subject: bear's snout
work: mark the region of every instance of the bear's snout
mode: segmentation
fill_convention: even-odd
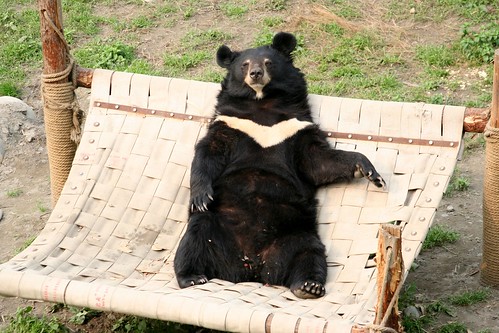
[[[257,80],[258,80],[262,77],[263,77],[264,72],[262,68],[259,66],[257,65],[250,69],[249,74],[250,78],[256,81]]]

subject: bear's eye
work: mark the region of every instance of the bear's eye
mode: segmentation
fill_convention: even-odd
[[[247,61],[243,63],[241,67],[243,68],[241,69],[244,69],[248,67],[249,65],[249,61]]]
[[[267,66],[267,67],[272,65],[272,61],[268,59],[267,58],[264,62],[265,66]]]

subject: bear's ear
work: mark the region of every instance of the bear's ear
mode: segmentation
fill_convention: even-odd
[[[216,55],[216,59],[217,63],[220,67],[228,69],[230,66],[232,62],[237,55],[237,52],[232,52],[230,48],[228,46],[224,45],[220,47],[219,48]]]
[[[271,47],[285,55],[285,56],[290,57],[291,53],[295,50],[297,43],[295,36],[292,34],[284,32],[278,32],[273,38],[272,42]]]

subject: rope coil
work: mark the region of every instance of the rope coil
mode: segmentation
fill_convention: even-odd
[[[57,73],[45,74],[41,74],[41,91],[44,109],[44,118],[47,142],[47,148],[49,160],[51,181],[52,203],[54,205],[61,193],[70,171],[77,145],[80,141],[82,133],[81,128],[84,118],[84,114],[80,107],[76,97],[75,90],[77,86],[76,79],[75,63],[69,52],[69,47],[62,33],[57,27],[46,11],[44,11],[43,15],[48,24],[59,37],[67,49],[68,65],[65,69]]]
[[[499,286],[499,204],[499,178],[494,170],[499,170],[499,128],[493,128],[489,122],[486,126],[484,134],[486,140],[485,159],[485,169],[483,191],[483,252],[481,268],[481,282],[490,286]]]

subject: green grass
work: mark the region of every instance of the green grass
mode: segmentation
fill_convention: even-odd
[[[482,289],[474,291],[466,291],[460,294],[455,295],[451,296],[449,300],[452,305],[461,306],[468,306],[476,304],[487,300],[490,296],[490,291],[486,289]]]
[[[435,225],[429,229],[429,230],[422,247],[423,250],[428,250],[433,248],[438,247],[444,246],[448,244],[455,243],[460,237],[458,233],[449,229],[449,228],[439,225]]]
[[[33,308],[30,306],[23,308],[19,308],[14,316],[6,327],[1,331],[5,333],[65,333],[70,332],[70,330],[64,325],[55,317],[48,318],[44,317],[38,317],[32,313]]]
[[[24,242],[19,248],[15,250],[16,255],[17,254],[23,251],[31,245],[32,243],[36,238],[36,236],[32,236],[30,237],[24,241]]]
[[[467,191],[471,185],[471,181],[468,177],[464,176],[458,168],[456,168],[450,180],[446,190],[444,194],[445,196],[450,197],[456,194],[456,192],[460,192]]]
[[[15,189],[8,190],[6,193],[7,197],[14,198],[21,196],[23,194],[23,190],[19,188],[15,188]]]

